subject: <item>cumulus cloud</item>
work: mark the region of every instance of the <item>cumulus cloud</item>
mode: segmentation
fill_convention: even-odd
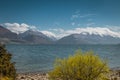
[[[18,34],[21,33],[22,33],[30,29],[36,29],[36,27],[35,26],[31,26],[24,23],[18,24],[20,23],[6,23],[2,24],[4,26],[9,30],[13,32]]]

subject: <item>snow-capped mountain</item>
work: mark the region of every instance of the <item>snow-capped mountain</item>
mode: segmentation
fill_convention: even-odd
[[[26,43],[30,44],[28,43],[33,44],[52,44],[53,43],[52,39],[48,37],[39,31],[35,30],[27,30],[26,32],[19,34],[14,33],[9,30],[8,29],[1,26],[0,27],[0,42],[8,43],[12,43],[10,42],[15,43]]]
[[[70,30],[65,30],[59,31],[57,30],[58,33],[61,32],[60,34],[64,35],[60,38],[71,35],[72,34],[81,34],[85,35],[89,34],[92,35],[92,34],[96,35],[100,35],[101,37],[104,36],[109,36],[116,37],[120,37],[120,32],[119,31],[115,31],[109,28],[105,27],[88,27],[84,28],[77,28]],[[114,27],[113,26],[113,28],[114,28]]]
[[[0,38],[8,38],[13,39],[17,39],[17,34],[12,32],[9,30],[1,26],[0,27]]]
[[[53,32],[45,31],[41,31],[41,32],[52,40],[55,41],[57,40],[55,34],[51,33]]]
[[[63,37],[57,41],[57,44],[119,44],[120,42],[120,33],[118,32],[113,31],[108,28],[104,28],[98,27],[95,28],[89,27],[85,28],[77,28],[73,30],[70,30],[64,31],[64,34],[67,34],[68,36]]]
[[[18,40],[18,35],[15,33],[14,33],[7,29],[2,26],[0,26],[0,43],[8,43],[12,41]]]
[[[104,35],[96,34],[92,34],[85,32],[84,33],[76,34],[74,34],[64,37],[57,41],[57,44],[119,44],[120,42],[120,37],[117,37],[109,35]]]
[[[18,34],[14,33],[7,29],[1,26],[0,27],[0,39],[3,41],[7,39],[8,40],[13,42],[24,43],[46,44],[120,44],[120,32],[116,32],[111,30],[107,28],[102,28],[98,27],[94,28],[89,27],[87,28],[77,28],[73,30],[69,30],[65,31],[66,30],[58,31],[58,33],[57,34],[59,35],[55,35],[54,33],[47,31],[32,30],[28,30],[23,33]],[[60,39],[58,41],[56,37],[62,36],[62,35],[64,36]],[[58,34],[60,32],[62,33]]]
[[[18,35],[22,38],[20,39],[27,41],[29,43],[33,43],[38,44],[36,43],[41,44],[51,44],[52,42],[52,40],[48,37],[39,31],[33,30],[29,30],[21,34]]]
[[[118,37],[120,38],[120,33],[118,32],[113,31],[108,28],[102,28],[98,27],[94,28],[89,27],[85,28],[77,28],[78,32],[78,34],[88,35],[86,34],[93,35],[98,35],[102,37],[105,36]]]

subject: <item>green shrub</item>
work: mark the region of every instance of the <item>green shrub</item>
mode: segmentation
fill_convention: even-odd
[[[68,58],[61,59],[57,59],[55,63],[55,65],[53,71],[49,72],[49,78],[52,80],[107,80],[106,72],[107,74],[109,71],[109,67],[108,67],[106,62],[103,60],[101,60],[99,56],[93,54],[95,53],[91,51],[83,53],[79,51],[77,51],[73,56],[69,56]]]
[[[14,65],[15,64],[11,62],[11,57],[12,55],[6,51],[5,47],[2,45],[0,45],[0,80],[4,79],[2,80],[6,79],[7,80],[7,79],[11,80],[15,80],[16,76],[16,71]]]

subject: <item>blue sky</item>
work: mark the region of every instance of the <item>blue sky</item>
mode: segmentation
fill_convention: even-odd
[[[20,24],[24,23],[28,25],[34,26],[38,29],[42,30],[59,29],[57,28],[67,30],[69,29],[89,27],[100,27],[111,26],[115,26],[119,27],[120,25],[120,0],[0,0],[1,5],[0,6],[0,24],[9,23],[16,23]]]

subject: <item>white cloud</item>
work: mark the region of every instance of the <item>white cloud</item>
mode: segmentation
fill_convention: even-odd
[[[76,14],[75,14],[71,16],[71,20],[73,20],[79,18],[80,14],[78,13]]]
[[[75,22],[72,22],[71,25],[74,26],[75,24]]]
[[[24,23],[18,24],[20,23],[3,23],[5,24],[1,24],[11,31],[18,34],[21,33],[22,33],[30,29],[36,29],[36,27],[35,26],[31,26]]]
[[[71,16],[71,20],[73,20],[79,18],[83,18],[90,17],[95,15],[97,14],[86,14],[82,15],[78,12],[76,13]]]
[[[64,29],[59,28],[57,29],[48,29],[51,31],[56,32],[60,32],[60,33],[64,32]]]
[[[74,30],[80,33],[78,34],[85,32],[86,32],[90,34],[94,34],[102,36],[107,35],[105,36],[109,35],[115,37],[120,37],[120,36],[119,32],[115,32],[110,30],[109,28],[105,28],[104,26],[104,28],[98,27],[92,28],[94,27],[89,27],[85,28],[77,28]]]
[[[80,24],[79,22],[77,25],[78,27],[82,25]]]
[[[87,23],[86,26],[89,27],[94,25],[96,23],[92,22],[89,22],[91,23]]]
[[[87,33],[91,35],[92,34],[103,36],[107,36],[108,35],[114,37],[119,37],[120,39],[120,32],[116,32],[111,30],[111,29],[104,27],[87,27],[85,28],[77,28],[69,30],[65,30],[61,29],[54,29],[52,30],[51,28],[51,31],[54,31],[54,33],[56,36],[56,38],[60,39],[60,38],[73,34],[83,34]],[[63,30],[62,31],[61,33],[61,30]],[[59,30],[60,30],[60,31],[59,31]]]
[[[60,28],[56,29],[43,30],[41,31],[34,26],[31,26],[24,23],[20,24],[16,23],[4,23],[3,25],[8,29],[15,33],[20,34],[18,33],[22,33],[30,29],[39,31],[46,35],[46,36],[50,37],[54,37],[58,39],[59,39],[66,36],[73,34],[86,34],[86,33],[91,35],[92,34],[103,36],[108,35],[115,37],[119,37],[120,39],[120,27],[118,26],[108,26],[108,25],[104,27],[93,27],[79,28],[80,27],[77,28],[66,30]],[[89,24],[91,25],[87,25],[89,26],[95,24],[93,23]]]
[[[82,18],[89,17],[94,15],[96,14],[84,14],[86,15],[81,15],[78,17]]]
[[[116,32],[120,32],[120,27],[116,26],[105,25],[107,26],[105,27],[107,27],[111,30],[115,31]]]
[[[79,18],[79,15],[81,14],[74,14],[76,15],[72,15],[71,19]]]

